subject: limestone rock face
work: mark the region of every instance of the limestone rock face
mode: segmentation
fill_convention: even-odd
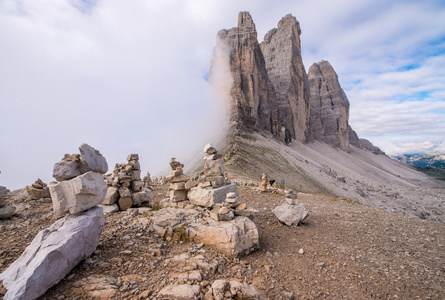
[[[381,154],[384,155],[385,153],[379,148],[375,146],[369,141],[365,139],[359,139],[359,141],[361,148],[372,152],[373,153],[377,155]]]
[[[102,174],[91,171],[75,178],[57,183],[49,186],[51,196],[53,203],[53,208],[56,216],[61,216],[67,213],[73,214],[90,209],[91,208],[102,203],[107,192],[107,187]]]
[[[195,187],[191,189],[188,193],[188,198],[191,203],[195,205],[206,207],[212,207],[218,203],[223,203],[226,199],[226,195],[229,193],[235,193],[238,195],[237,187],[234,183],[229,185],[227,185],[214,189],[204,189],[199,187]]]
[[[264,57],[267,73],[269,78],[273,84],[279,110],[280,119],[283,123],[286,129],[285,133],[288,141],[288,136],[301,142],[305,142],[308,135],[309,123],[309,98],[310,94],[308,78],[302,61],[300,37],[301,31],[299,23],[293,15],[287,14],[278,24],[278,28],[272,29],[265,35],[264,40],[260,46]]]
[[[65,277],[67,273],[81,261],[91,255],[95,250],[100,238],[104,225],[104,215],[101,207],[96,207],[80,214],[68,216],[57,221],[48,228],[41,231],[37,235],[19,258],[9,266],[10,267],[0,274],[0,280],[8,290],[3,299],[36,299],[43,294],[51,287]]]
[[[80,162],[76,161],[67,161],[61,160],[63,161],[58,162],[54,165],[53,172],[53,176],[58,182],[71,179],[77,176],[81,175],[80,164]]]
[[[264,58],[257,39],[257,31],[249,12],[240,12],[238,18],[238,26],[228,30],[222,30],[218,32],[218,39],[222,46],[227,48],[229,52],[231,70],[233,82],[230,94],[233,101],[230,106],[230,122],[233,127],[237,128],[268,131],[277,135],[280,124],[275,94],[272,83],[267,75]],[[210,72],[210,81],[213,81],[212,72]]]
[[[239,216],[230,221],[223,222],[219,222],[210,218],[208,220],[208,226],[203,226],[199,224],[193,223],[187,228],[187,233],[189,236],[189,240],[198,243],[202,243],[230,257],[235,257],[248,254],[259,246],[259,236],[257,228],[254,222],[247,217]]]
[[[104,174],[108,171],[108,165],[106,160],[99,151],[95,149],[87,144],[82,144],[79,148],[81,159],[80,157],[81,169],[82,173],[85,173],[89,171],[92,171]]]
[[[344,150],[348,149],[349,143],[349,129],[348,125],[349,115],[349,101],[339,83],[337,74],[328,61],[321,61],[318,63],[314,63],[310,68],[308,73],[310,88],[310,133],[314,138]]]

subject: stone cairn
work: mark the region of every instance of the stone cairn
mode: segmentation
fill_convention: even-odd
[[[169,197],[171,202],[181,202],[189,199],[187,197],[188,190],[186,187],[186,182],[189,181],[189,178],[183,174],[183,167],[185,166],[175,159],[177,158],[171,158],[170,164],[171,170],[171,175],[166,176],[166,180],[170,183],[169,192]]]
[[[45,183],[39,178],[30,186],[26,186],[26,190],[29,195],[31,199],[35,200],[43,198],[50,198],[50,192],[48,187],[46,183]]]
[[[142,184],[144,188],[149,188],[149,189],[151,188],[151,184],[152,180],[151,179],[150,174],[151,173],[147,172],[146,176],[144,176],[142,180]]]
[[[126,163],[117,163],[112,173],[104,176],[108,187],[106,195],[102,204],[107,205],[118,205],[120,210],[126,210],[134,206],[141,206],[150,205],[152,198],[152,194],[150,189],[144,186],[143,182],[140,177],[141,173],[138,153],[128,155]]]
[[[284,203],[273,210],[273,212],[278,219],[283,223],[289,226],[296,226],[305,219],[308,215],[308,213],[303,205],[298,203],[297,198],[298,194],[293,190],[289,190],[287,193],[286,198]]]
[[[264,192],[267,191],[267,187],[268,183],[266,174],[263,173],[262,176],[262,181],[260,186],[260,190]]]
[[[50,183],[49,188],[53,204],[54,213],[58,218],[68,213],[75,214],[87,210],[100,204],[104,199],[106,192],[106,185],[103,179],[103,175],[108,169],[108,165],[106,159],[95,149],[87,144],[82,144],[79,148],[81,154],[66,154],[62,160],[54,165],[53,176],[59,182],[55,183]]]
[[[230,184],[230,181],[226,180],[224,171],[224,167],[223,163],[221,159],[222,156],[217,151],[215,147],[210,144],[207,144],[204,149],[205,156],[204,157],[205,162],[204,169],[204,173],[202,177],[201,175],[200,182],[202,183],[202,187],[205,188],[209,187],[218,188],[227,184]]]
[[[106,160],[97,150],[86,144],[79,146],[80,154],[67,155],[59,162],[55,164],[53,171],[53,177],[60,182],[51,182],[49,187],[55,215],[60,218],[48,228],[40,231],[18,259],[11,264],[5,271],[0,274],[0,279],[7,291],[3,299],[37,299],[66,276],[80,261],[84,260],[94,252],[100,239],[101,233],[104,227],[104,216],[103,209],[96,206],[103,201],[106,191],[106,185],[103,179],[103,174],[109,169]],[[32,187],[36,190],[44,190],[45,185],[39,179]]]
[[[219,221],[229,221],[238,215],[248,216],[254,211],[246,210],[246,205],[238,203],[238,193],[237,186],[231,183],[225,176],[224,167],[221,157],[214,146],[207,144],[204,149],[204,161],[205,161],[203,174],[199,179],[199,185],[191,188],[188,194],[189,199],[192,204],[210,209],[211,209],[210,216],[213,219]]]
[[[7,198],[10,191],[6,187],[2,186],[0,186],[0,219],[7,219],[11,217],[14,213],[16,209],[14,206],[10,206],[5,199],[6,198]]]

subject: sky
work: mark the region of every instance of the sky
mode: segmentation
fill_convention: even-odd
[[[148,171],[154,176],[167,169],[171,156],[183,162],[195,153],[201,153],[205,144],[216,142],[223,126],[225,112],[223,100],[218,98],[208,83],[209,67],[218,29],[236,27],[238,11],[249,11],[256,25],[260,43],[267,31],[277,26],[282,17],[290,13],[300,22],[302,55],[306,71],[315,61],[328,60],[334,68],[351,104],[349,123],[361,137],[368,139],[390,155],[424,152],[445,152],[445,5],[444,1],[328,0],[301,1],[297,0],[268,1],[264,0],[138,0],[128,1],[106,0],[0,0],[0,183],[11,190],[30,185],[39,177],[46,182],[52,181],[53,164],[60,161],[65,153],[78,153],[78,147],[86,142],[106,156],[111,173],[115,163],[125,162],[128,153],[139,153],[143,175]]]

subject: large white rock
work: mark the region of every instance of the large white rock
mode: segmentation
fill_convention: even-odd
[[[90,171],[70,180],[60,182],[49,186],[51,196],[53,203],[53,208],[54,212],[57,217],[62,216],[67,213],[74,214],[87,210],[103,202],[107,191],[107,187],[102,174]]]
[[[80,153],[81,157],[81,170],[83,174],[89,171],[92,171],[104,174],[108,171],[108,165],[106,160],[99,151],[95,149],[87,144],[82,144],[79,148]]]
[[[258,230],[254,222],[247,217],[239,216],[230,221],[219,222],[210,218],[207,219],[207,224],[193,223],[187,227],[187,239],[196,243],[202,243],[230,257],[235,257],[248,254],[259,246],[259,235]]]
[[[77,176],[81,175],[80,163],[76,161],[60,161],[55,164],[53,170],[53,176],[58,182],[71,179]]]
[[[200,187],[195,187],[191,189],[188,194],[188,198],[192,204],[200,206],[209,207],[213,207],[215,204],[224,202],[228,193],[235,193],[238,195],[237,185],[233,184],[223,186],[219,188],[213,189],[204,189]]]
[[[308,213],[303,205],[293,205],[286,202],[286,203],[283,204],[277,207],[273,210],[273,212],[278,219],[285,224],[289,226],[296,225],[296,226],[307,217]]]
[[[56,284],[68,274],[70,270],[76,266],[79,262],[92,254],[96,248],[100,238],[104,225],[104,215],[101,207],[97,207],[79,214],[67,216],[57,221],[48,228],[41,231],[37,235],[19,258],[9,266],[10,267],[0,274],[0,281],[3,280],[3,286],[8,290],[4,297],[5,300],[12,299],[35,299],[42,295],[51,287]]]

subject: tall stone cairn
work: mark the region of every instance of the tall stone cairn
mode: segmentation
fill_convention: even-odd
[[[186,184],[189,180],[189,178],[183,174],[183,167],[185,166],[175,159],[177,158],[171,158],[170,164],[171,170],[171,175],[167,176],[166,180],[170,183],[169,192],[170,201],[175,202],[180,202],[188,200],[187,195],[189,189],[186,188]]]
[[[149,189],[143,186],[143,182],[141,180],[141,173],[138,153],[128,155],[126,163],[117,163],[112,173],[105,176],[105,178],[108,187],[106,196],[102,204],[106,205],[110,205],[117,203],[121,210],[125,210],[133,206],[140,206],[151,203],[152,194]]]

